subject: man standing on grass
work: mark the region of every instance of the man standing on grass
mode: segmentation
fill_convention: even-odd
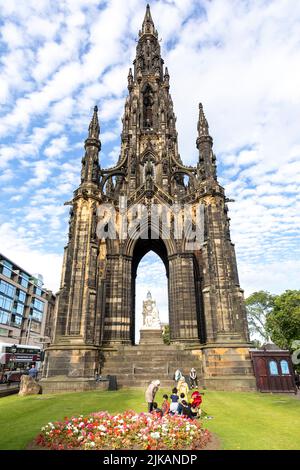
[[[198,388],[197,375],[195,368],[192,368],[190,372],[190,385],[192,389],[194,388]]]

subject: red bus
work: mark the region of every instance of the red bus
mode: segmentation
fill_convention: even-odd
[[[7,343],[0,343],[0,383],[5,383],[9,381],[8,378],[10,378],[10,381],[20,381],[21,374],[34,364],[36,365],[37,369],[39,369],[41,358],[41,348],[37,346],[29,345],[14,345]]]

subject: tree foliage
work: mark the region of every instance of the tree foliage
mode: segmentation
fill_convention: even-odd
[[[170,344],[170,328],[168,324],[164,326],[162,335],[163,337],[163,342],[166,344]]]
[[[288,290],[282,294],[275,297],[274,302],[274,306],[272,310],[268,315],[266,321],[266,330],[275,344],[282,348],[292,350],[292,345],[295,340],[300,340],[300,290]]]
[[[261,340],[265,343],[272,341],[281,348],[288,349],[292,352],[296,340],[300,340],[300,290],[288,290],[279,295],[273,295],[265,291],[254,292],[245,300],[250,334],[253,339],[257,342]]]
[[[270,333],[266,329],[266,323],[267,317],[272,311],[274,306],[275,296],[265,291],[258,291],[250,295],[245,301],[246,305],[247,315],[248,322],[250,335],[255,341],[258,346],[261,339],[264,344],[265,343],[270,341]]]

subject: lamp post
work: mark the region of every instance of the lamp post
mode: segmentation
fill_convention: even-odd
[[[30,335],[31,327],[32,319],[32,315],[29,315],[28,332],[27,330],[26,344],[29,344]]]

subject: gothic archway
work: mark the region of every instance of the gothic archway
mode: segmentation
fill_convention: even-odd
[[[136,313],[135,308],[136,304],[135,300],[136,296],[136,284],[137,270],[140,263],[144,256],[151,251],[158,255],[158,256],[162,261],[165,267],[168,285],[168,293],[169,291],[169,266],[168,255],[166,247],[162,239],[147,239],[147,240],[139,238],[136,243],[134,247],[132,259],[131,284],[131,294],[132,298],[131,305],[132,305],[131,322],[130,336],[132,344],[135,344],[135,331]]]
[[[137,272],[135,280],[135,309],[133,313],[135,321],[135,344],[138,345],[141,341],[141,330],[143,327],[146,320],[143,313],[144,311],[144,303],[151,298],[151,302],[155,302],[155,308],[157,309],[162,330],[164,330],[166,325],[169,325],[168,277],[165,266],[161,258],[151,250],[147,253],[144,256],[140,261],[137,268]],[[147,324],[150,322],[147,319]],[[149,308],[147,311],[150,312]]]

